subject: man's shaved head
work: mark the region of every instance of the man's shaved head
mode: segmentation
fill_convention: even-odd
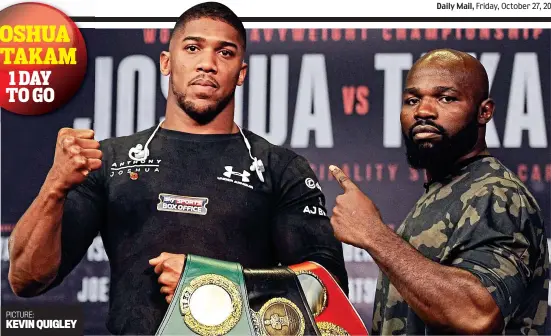
[[[446,71],[455,73],[455,75],[460,77],[465,86],[470,87],[477,103],[481,102],[489,97],[489,84],[487,72],[482,64],[475,58],[467,53],[451,49],[438,49],[429,52],[424,55],[413,65],[408,74],[408,78],[418,70],[424,67],[429,67],[435,69],[440,68]]]
[[[408,74],[404,91],[401,118],[402,130],[406,143],[408,161],[413,168],[427,168],[433,176],[446,173],[450,167],[463,158],[479,153],[486,148],[485,141],[485,125],[492,118],[495,103],[489,98],[489,81],[484,67],[478,60],[467,53],[450,49],[437,49],[429,52],[421,57],[413,66]]]

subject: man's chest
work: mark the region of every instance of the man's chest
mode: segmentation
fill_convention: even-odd
[[[464,211],[462,204],[454,194],[447,194],[446,197],[442,197],[442,193],[436,192],[430,195],[427,195],[418,200],[398,229],[397,233],[427,258],[437,262],[444,262],[449,254],[454,233],[457,229],[457,224],[462,216]]]
[[[268,182],[262,183],[254,171],[250,171],[250,162],[241,158],[207,157],[180,158],[167,155],[156,157],[152,155],[146,162],[140,162],[125,160],[114,160],[108,167],[108,181],[107,185],[110,213],[119,217],[133,216],[139,213],[144,221],[152,216],[172,221],[184,220],[188,223],[193,222],[199,223],[218,218],[228,221],[248,221],[261,219],[272,211],[272,189]]]

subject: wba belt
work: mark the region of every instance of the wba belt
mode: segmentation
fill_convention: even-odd
[[[320,265],[313,263],[305,263],[291,267],[279,267],[267,269],[245,269],[238,263],[228,262],[187,254],[185,266],[175,291],[174,295],[156,335],[247,335],[264,336],[287,335],[297,336],[308,335],[332,335],[367,334],[365,327],[359,328],[355,320],[358,315],[352,308],[355,315],[347,315],[350,309],[336,313],[341,304],[351,305],[330,274]],[[354,322],[348,324],[345,319],[351,318]],[[332,291],[337,293],[333,301]]]

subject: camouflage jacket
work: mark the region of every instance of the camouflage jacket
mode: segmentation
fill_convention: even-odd
[[[549,334],[548,323],[548,301],[549,263],[546,232],[540,209],[535,199],[520,180],[494,157],[481,157],[471,161],[443,181],[431,183],[426,192],[417,202],[396,232],[426,257],[438,263],[467,270],[477,277],[490,293],[499,307],[505,323],[503,334],[524,335]],[[425,324],[406,303],[386,276],[381,273],[378,280],[374,306],[372,334],[392,335],[403,334],[411,335],[440,334],[445,333]]]

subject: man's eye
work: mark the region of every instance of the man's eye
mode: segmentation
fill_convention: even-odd
[[[196,46],[192,45],[188,46],[186,46],[185,49],[191,52],[194,52],[198,50],[198,48]]]
[[[445,103],[450,103],[457,100],[455,97],[445,96],[444,96],[440,99]]]
[[[418,99],[416,98],[408,98],[404,100],[404,103],[407,105],[413,105],[417,103],[418,101]]]
[[[232,52],[228,50],[222,50],[221,53],[224,57],[228,57],[233,55],[233,52]]]

